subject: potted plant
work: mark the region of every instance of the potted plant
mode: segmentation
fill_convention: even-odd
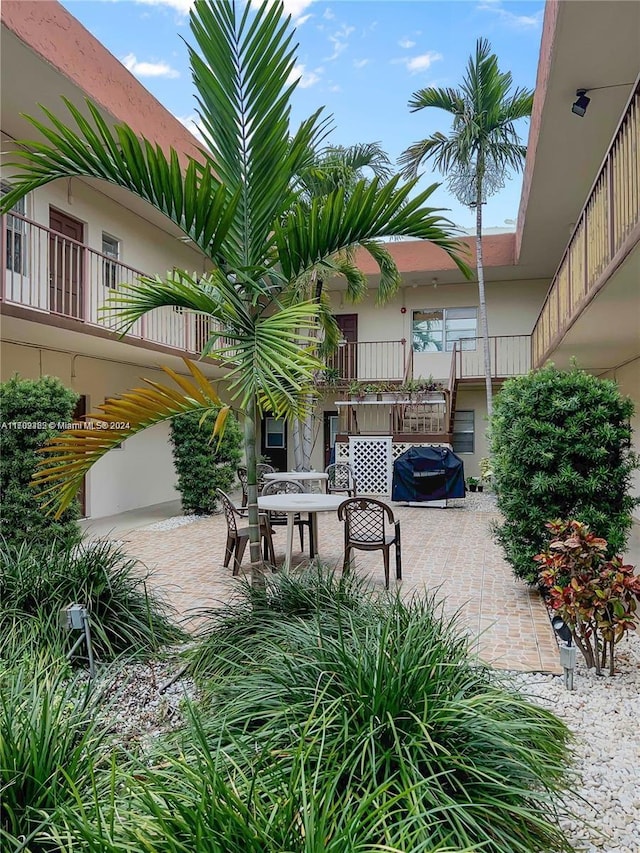
[[[354,380],[349,383],[347,390],[349,395],[349,399],[355,401],[364,399],[365,392],[363,387],[360,382]]]
[[[476,492],[479,484],[479,478],[473,477],[471,476],[467,478],[467,484],[470,492]]]
[[[335,387],[340,381],[341,377],[340,370],[334,366],[326,366],[320,375],[322,383],[330,387]]]

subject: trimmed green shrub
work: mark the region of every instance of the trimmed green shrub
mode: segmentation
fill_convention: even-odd
[[[638,466],[638,458],[631,450],[630,420],[634,409],[632,401],[621,394],[615,382],[601,379],[576,368],[564,372],[551,365],[507,381],[496,398],[491,429],[492,459],[499,507],[506,520],[494,530],[516,575],[531,584],[536,583],[539,570],[533,558],[545,549],[548,539],[545,523],[550,519],[571,518],[589,525],[596,535],[608,540],[608,556],[623,552],[632,522],[632,509],[636,502],[628,493],[633,470]]]
[[[214,512],[217,506],[216,489],[228,490],[235,480],[236,469],[242,458],[242,432],[233,415],[228,415],[222,439],[212,438],[213,427],[217,413],[211,413],[201,424],[201,415],[197,413],[183,413],[171,421],[171,438],[175,466],[178,476],[177,487],[181,494],[183,510],[186,514],[208,515]]]
[[[37,452],[48,440],[60,432],[56,425],[70,423],[79,396],[54,377],[46,376],[36,380],[22,379],[16,376],[0,385],[0,497],[2,508],[0,532],[7,542],[18,543],[27,539],[32,542],[50,543],[53,537],[68,543],[80,541],[81,531],[76,522],[80,512],[76,503],[57,520],[43,510],[44,498],[38,498],[31,478],[43,456]]]
[[[148,575],[137,561],[127,556],[119,547],[107,541],[97,541],[62,548],[56,541],[45,550],[31,542],[16,543],[0,543],[0,635],[13,634],[25,647],[59,648],[61,644],[60,629],[55,631],[57,615],[61,609],[75,602],[86,605],[90,612],[92,636],[96,655],[100,660],[110,660],[124,653],[133,656],[147,656],[162,646],[182,640],[185,634],[170,618],[171,608],[147,590],[145,580]],[[7,643],[7,651],[16,644]]]

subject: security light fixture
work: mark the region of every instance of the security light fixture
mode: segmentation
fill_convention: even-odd
[[[340,348],[344,348],[347,344],[348,343],[346,339],[343,337],[341,337],[338,341],[338,347]]]
[[[552,627],[560,639],[565,643],[570,646],[572,641],[572,633],[569,627],[560,616],[555,616],[552,620]]]
[[[563,668],[564,676],[564,685],[569,690],[574,690],[574,674],[576,663],[576,647],[572,645],[572,633],[570,628],[560,616],[554,616],[551,621],[552,627],[559,638],[562,642],[559,647],[560,657],[560,662]]]
[[[576,100],[572,106],[572,112],[580,117],[584,117],[591,99],[586,95],[587,89],[578,89],[576,92]]]

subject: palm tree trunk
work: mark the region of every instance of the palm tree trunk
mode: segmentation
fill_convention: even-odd
[[[484,278],[482,244],[482,179],[479,174],[476,204],[476,251],[479,303],[480,325],[483,342],[485,378],[487,405],[487,417],[490,423],[492,416],[492,374],[489,341],[486,300]]]
[[[254,398],[249,404],[244,419],[244,444],[247,472],[247,485],[250,553],[251,565],[251,582],[254,587],[264,586],[264,565],[261,557],[259,519],[257,500],[257,479],[256,430],[256,402]]]
[[[303,471],[303,459],[302,436],[302,426],[300,418],[295,418],[292,425],[294,457],[294,467],[296,471]]]

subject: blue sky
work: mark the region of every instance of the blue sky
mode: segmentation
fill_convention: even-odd
[[[413,92],[427,86],[456,86],[461,81],[468,58],[481,35],[489,39],[503,69],[512,71],[515,85],[534,88],[544,3],[515,0],[374,0],[284,0],[296,23],[298,47],[296,70],[301,80],[294,95],[293,116],[295,124],[322,105],[334,118],[333,144],[379,141],[394,161],[407,146],[437,130],[447,133],[449,124],[446,114],[429,110],[410,114],[407,103]],[[116,56],[167,109],[187,124],[197,117],[186,48],[180,37],[189,40],[188,11],[190,0],[63,0],[63,4]],[[486,227],[514,227],[504,221],[516,219],[522,178],[518,174],[485,206],[484,217]],[[443,185],[432,197],[434,206],[450,209],[447,215],[463,228],[474,227],[474,212],[458,204]],[[420,186],[443,180],[427,166]],[[521,131],[526,142],[528,123],[522,123]]]

